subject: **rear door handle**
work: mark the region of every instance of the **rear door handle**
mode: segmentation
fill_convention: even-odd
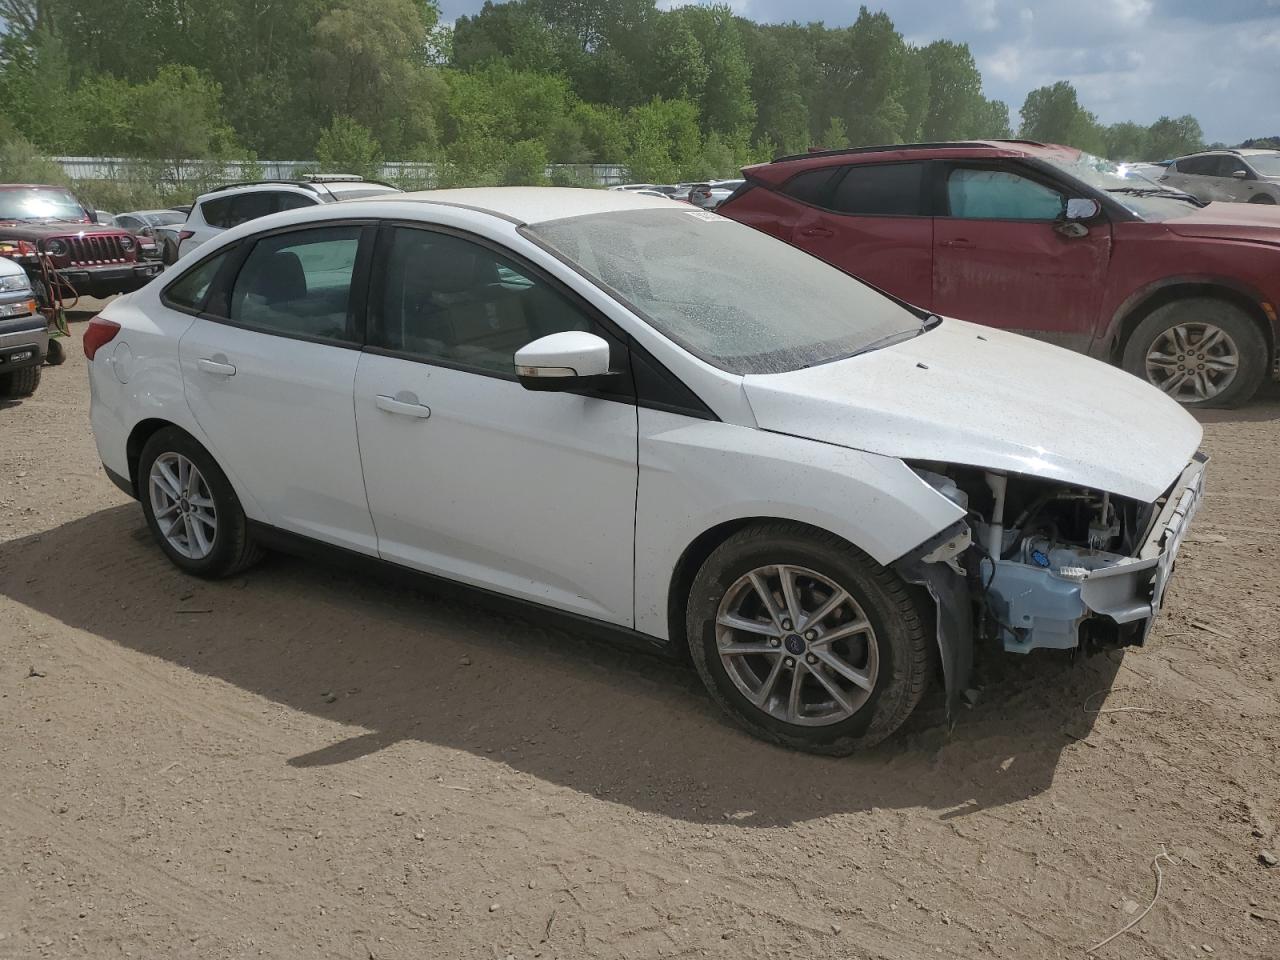
[[[809,238],[830,238],[834,236],[834,231],[823,227],[811,227],[799,230],[801,236]]]
[[[940,241],[940,245],[945,247],[962,248],[969,248],[973,247],[973,243],[969,240],[965,238],[957,238],[953,239]]]
[[[418,403],[416,395],[406,392],[402,392],[395,396],[375,395],[375,403],[377,408],[387,413],[421,419],[430,418],[431,412],[428,406]]]
[[[209,358],[201,358],[197,360],[197,367],[202,371],[214,375],[229,377],[236,375],[237,369],[233,364]]]

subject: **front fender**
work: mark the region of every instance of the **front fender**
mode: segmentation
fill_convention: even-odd
[[[635,545],[636,629],[669,640],[668,604],[672,575],[687,548],[704,532],[731,521],[758,518],[791,520],[815,526],[841,537],[886,566],[964,517],[964,511],[929,485],[899,459],[753,428],[640,408],[638,489]]]

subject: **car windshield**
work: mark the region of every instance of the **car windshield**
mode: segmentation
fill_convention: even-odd
[[[150,213],[140,215],[140,218],[152,226],[172,225],[186,222],[187,217],[186,214],[176,210]]]
[[[88,217],[84,209],[70,192],[62,189],[34,187],[0,190],[0,220],[12,221],[56,219],[60,220],[87,221]]]
[[[655,328],[698,357],[728,372],[745,375],[783,372],[829,362],[916,335],[926,329],[919,316],[851,276],[798,249],[734,221],[704,211],[661,208],[608,212],[539,223],[523,231],[569,261],[574,267],[640,314]]]
[[[1280,153],[1275,154],[1251,155],[1245,157],[1247,161],[1259,175],[1270,177],[1280,177]]]
[[[1146,221],[1158,221],[1185,216],[1193,209],[1202,206],[1199,202],[1130,168],[1123,168],[1115,162],[1082,152],[1076,155],[1060,154],[1047,155],[1042,158],[1053,166],[1092,187],[1109,192],[1116,201]]]

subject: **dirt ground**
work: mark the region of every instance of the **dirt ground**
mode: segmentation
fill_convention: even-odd
[[[949,728],[935,697],[901,735],[866,755],[838,761],[788,753],[754,741],[727,724],[681,666],[343,570],[279,556],[232,582],[206,583],[181,576],[151,543],[139,510],[101,474],[88,423],[85,364],[77,343],[33,399],[0,408],[0,958],[577,958],[582,957],[1075,958],[1138,915],[1156,893],[1153,859],[1165,849],[1161,897],[1135,930],[1099,950],[1099,958],[1280,957],[1280,868],[1264,861],[1280,851],[1280,537],[1280,390],[1244,410],[1204,415],[1211,468],[1208,499],[1185,548],[1165,614],[1146,649],[1094,658],[982,656],[979,700]]]

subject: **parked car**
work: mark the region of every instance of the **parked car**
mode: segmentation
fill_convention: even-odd
[[[177,260],[178,234],[181,224],[185,223],[188,211],[170,208],[137,211],[116,215],[111,221],[117,226],[130,231],[138,238],[143,256],[162,260],[165,264],[171,264]]]
[[[0,399],[12,399],[28,396],[35,392],[40,382],[42,365],[48,352],[49,334],[46,319],[38,310],[34,291],[24,269],[12,260],[0,258]]]
[[[179,235],[178,255],[185,255],[224,230],[275,212],[333,202],[399,192],[398,188],[376,181],[367,181],[357,175],[314,175],[303,179],[259,181],[231,184],[197,198]]]
[[[700,191],[698,197],[690,196],[690,202],[705,209],[716,209],[746,182],[742,179],[712,181],[705,185],[705,191]]]
[[[1229,406],[1245,402],[1275,367],[1280,289],[1280,209],[1221,204],[1206,205],[1171,187],[1124,178],[1113,163],[1067,147],[1022,141],[988,141],[864,148],[808,154],[746,168],[747,185],[718,209],[720,213],[788,241],[909,302],[936,313],[1024,333],[1121,365],[1186,404]]]
[[[108,476],[137,499],[160,548],[181,571],[212,578],[243,571],[267,547],[327,550],[420,572],[488,598],[529,602],[615,636],[687,653],[715,700],[753,734],[794,747],[839,754],[890,735],[914,709],[938,665],[949,703],[967,686],[975,637],[1013,650],[1105,648],[1145,642],[1201,491],[1200,425],[1166,395],[1123,372],[1065,350],[910,307],[759,231],[662,198],[552,187],[437,191],[297,209],[242,225],[213,239],[171,277],[110,305],[86,329],[93,433]]]
[[[1274,205],[1280,197],[1280,151],[1261,149],[1239,149],[1210,151],[1176,159],[1166,169],[1161,182],[1191,194],[1204,201],[1233,201]]]
[[[113,226],[95,223],[96,212],[65,188],[45,185],[0,184],[0,255],[21,265],[32,279],[38,296],[42,296],[40,258],[44,257],[58,279],[78,296],[105,297],[138,289],[160,271],[159,265],[140,261],[138,242],[129,232]]]

